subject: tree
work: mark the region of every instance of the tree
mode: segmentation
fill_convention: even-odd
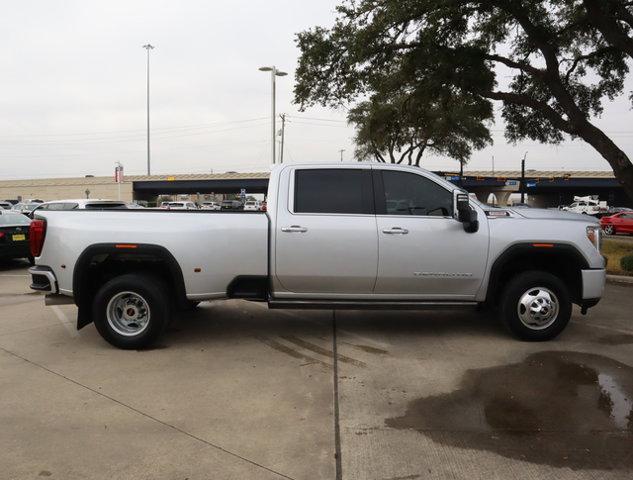
[[[580,138],[592,146],[609,164],[628,195],[633,199],[633,165],[627,155],[593,120],[603,112],[603,101],[613,99],[622,93],[633,52],[633,2],[622,0],[559,0],[537,1],[503,0],[470,1],[458,0],[346,0],[338,9],[338,16],[332,29],[317,27],[297,35],[297,42],[301,51],[295,89],[295,100],[303,108],[315,104],[337,106],[377,91],[387,81],[409,91],[442,91],[487,102],[500,101],[506,126],[506,138],[511,141],[530,139],[546,143],[560,143],[565,137]]]
[[[480,149],[492,141],[486,125],[492,117],[492,111],[488,102],[473,102],[469,99],[454,95],[435,95],[430,91],[389,94],[385,92],[373,95],[370,99],[360,103],[348,112],[348,121],[356,127],[356,156],[358,160],[372,158],[380,162],[401,163],[406,160],[406,164],[419,166],[423,154],[428,149],[436,153],[454,158],[463,164],[467,161],[473,149]]]

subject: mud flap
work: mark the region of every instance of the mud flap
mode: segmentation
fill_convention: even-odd
[[[77,323],[77,330],[81,329],[87,325],[93,322],[91,307],[91,302],[81,302],[78,308]]]

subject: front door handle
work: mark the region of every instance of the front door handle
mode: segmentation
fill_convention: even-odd
[[[381,231],[385,234],[400,234],[405,235],[403,234],[407,234],[410,232],[406,229],[401,227],[392,227],[389,229],[384,229]]]
[[[289,227],[282,227],[281,230],[282,232],[291,233],[296,232],[301,233],[305,233],[308,229],[304,227],[297,225],[293,225]]]

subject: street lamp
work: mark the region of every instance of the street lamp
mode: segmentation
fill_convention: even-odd
[[[275,120],[276,85],[276,81],[275,83],[276,76],[286,76],[287,73],[279,70],[274,66],[269,67],[265,66],[259,68],[260,71],[267,72],[271,72],[271,123],[272,121],[271,130],[271,142],[272,164],[276,163],[275,147],[276,139],[276,129],[275,125],[276,119]]]
[[[525,193],[525,165],[526,157],[528,152],[526,151],[521,161],[521,180],[520,184],[521,202],[522,204],[525,203],[525,197],[524,199]]]
[[[147,50],[147,96],[146,100],[147,106],[147,176],[151,175],[150,160],[150,50],[156,48],[149,43],[141,47]]]

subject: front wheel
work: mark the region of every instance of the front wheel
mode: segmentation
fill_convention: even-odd
[[[161,336],[169,322],[171,311],[167,288],[163,282],[153,276],[140,274],[126,274],[114,278],[103,285],[96,294],[93,304],[93,316],[95,325],[98,331],[104,339],[114,346],[124,349],[140,349],[150,346]]]
[[[500,307],[500,317],[509,330],[518,338],[529,341],[540,341],[549,340],[561,333],[569,321],[571,316],[572,306],[568,290],[561,279],[549,273],[541,271],[529,271],[518,274],[510,280],[504,292]]]

